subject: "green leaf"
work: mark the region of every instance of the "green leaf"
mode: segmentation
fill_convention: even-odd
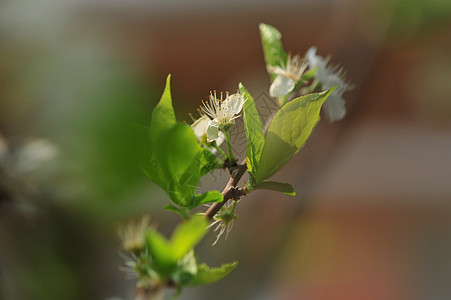
[[[193,160],[195,160],[202,149],[196,138],[194,133],[188,125],[181,123],[176,123],[173,127],[166,131],[158,140],[158,145],[156,145],[156,150],[157,158],[164,171],[169,178],[173,178],[175,176],[179,178],[188,172],[195,173],[199,171],[198,162],[193,166]]]
[[[260,116],[257,109],[253,98],[242,84],[240,82],[239,87],[240,91],[247,99],[244,105],[243,112],[244,112],[243,117],[245,128],[246,135],[247,139],[246,156],[246,162],[251,182],[255,182],[255,171],[263,149],[265,141],[265,138],[261,121]]]
[[[277,113],[271,123],[267,133],[265,143],[255,176],[256,184],[260,183],[270,177],[288,162],[302,147],[312,132],[317,123],[320,119],[320,110],[322,105],[327,98],[333,91],[335,87],[323,92],[310,94],[294,99],[283,106]]]
[[[167,130],[176,124],[176,120],[174,110],[172,104],[171,92],[170,87],[170,81],[171,75],[167,75],[166,85],[163,94],[159,102],[152,112],[151,124],[150,128],[151,132],[151,144],[154,146],[160,134],[166,130]]]
[[[195,136],[193,131],[188,125],[181,123],[177,123],[163,134],[161,134],[155,147],[157,164],[161,170],[162,186],[174,203],[180,206],[189,207],[193,205],[194,197],[194,193],[197,187],[200,175],[200,166],[198,158],[202,149]]]
[[[178,208],[173,205],[166,205],[164,208],[164,209],[175,213],[180,214],[179,208]]]
[[[198,271],[197,261],[193,250],[191,250],[180,260],[178,264],[176,269],[171,277],[175,282],[182,286],[188,284],[194,278]]]
[[[201,150],[198,160],[200,161],[200,177],[201,177],[213,170],[222,167],[222,164],[220,160],[209,150],[205,148],[202,148],[202,152]]]
[[[155,153],[155,149],[158,144],[158,140],[161,134],[173,127],[176,123],[175,113],[173,108],[170,87],[170,81],[171,75],[168,75],[166,81],[166,86],[158,104],[153,110],[150,124],[150,128],[148,132],[150,136],[149,157],[142,168],[144,173],[156,183],[164,189],[165,189],[165,183],[163,171],[162,171]]]
[[[151,229],[147,236],[147,242],[150,253],[152,257],[152,263],[154,266],[156,271],[164,278],[168,278],[173,271],[177,263],[177,259],[174,254],[172,245],[167,241],[167,239],[157,232]]]
[[[253,189],[258,190],[256,189],[271,190],[278,191],[283,193],[289,196],[295,196],[296,193],[295,193],[294,189],[290,184],[271,181],[263,181],[253,186]]]
[[[223,200],[223,196],[221,192],[216,190],[212,190],[202,194],[195,195],[195,199],[194,202],[195,206],[197,206],[205,204],[217,202],[221,202]]]
[[[281,33],[275,28],[269,25],[261,23],[259,27],[265,60],[267,66],[281,66],[282,61],[285,63],[287,59],[287,54],[284,50],[281,41]],[[271,80],[274,80],[276,76],[275,74],[270,74]]]
[[[154,230],[149,230],[147,237],[147,242],[150,253],[152,257],[152,263],[158,273],[165,279],[170,277],[174,273],[182,258],[183,258],[191,251],[207,232],[208,220],[203,216],[197,215],[178,226],[175,230],[170,241]]]
[[[172,250],[176,259],[179,259],[186,255],[203,237],[207,232],[208,221],[205,217],[200,215],[196,215],[184,223],[178,226],[174,232],[171,239],[171,244]]]
[[[220,267],[216,268],[210,268],[205,264],[201,264],[198,266],[198,270],[196,275],[193,279],[188,285],[192,286],[197,285],[209,284],[217,281],[221,279],[230,273],[238,264],[238,262],[234,262],[229,264],[224,264]]]
[[[164,209],[175,213],[179,215],[183,219],[189,219],[190,215],[190,209],[185,207],[177,207],[173,205],[166,205],[164,208]]]

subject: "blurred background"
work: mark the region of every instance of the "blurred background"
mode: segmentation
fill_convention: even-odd
[[[168,197],[141,173],[138,166],[145,149],[144,137],[137,128],[149,123],[151,111],[161,95],[167,74],[171,73],[174,104],[178,120],[190,122],[189,116],[212,89],[234,91],[241,81],[254,96],[262,114],[266,117],[274,104],[267,94],[270,82],[265,69],[258,28],[261,21],[280,29],[286,51],[303,54],[313,44],[323,56],[332,55],[332,62],[342,64],[356,89],[345,94],[349,115],[341,122],[330,124],[323,118],[305,147],[275,179],[292,183],[298,195],[292,198],[273,192],[256,192],[245,198],[238,207],[239,217],[228,239],[211,248],[215,235],[210,233],[199,247],[199,259],[213,266],[239,259],[238,268],[224,279],[209,286],[187,289],[179,299],[266,299],[353,300],[447,299],[451,297],[451,104],[451,2],[446,0],[321,0],[242,1],[81,0],[2,0],[0,7],[0,299],[133,299],[135,281],[125,279],[118,267],[122,264],[116,222],[149,214],[160,231],[169,234],[178,222],[177,216],[161,208],[169,203]],[[201,189],[222,188],[227,180],[225,172],[218,171],[201,182]],[[243,150],[242,129],[236,125],[236,151]]]

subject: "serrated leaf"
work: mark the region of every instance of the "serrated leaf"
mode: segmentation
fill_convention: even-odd
[[[284,193],[288,196],[295,196],[296,193],[295,193],[294,189],[290,184],[271,181],[263,181],[253,186],[253,189],[257,190],[258,189],[268,190],[272,190]]]
[[[223,196],[222,193],[216,190],[212,190],[214,191],[209,191],[205,193],[201,194],[195,195],[195,199],[194,202],[195,206],[199,206],[205,204],[217,202],[221,202],[223,200]]]
[[[191,218],[177,227],[172,236],[171,240],[171,244],[172,250],[176,259],[180,259],[190,251],[203,237],[207,232],[208,221],[205,217],[200,215],[196,215]]]
[[[255,182],[255,171],[263,149],[265,138],[261,121],[260,116],[257,109],[253,98],[242,84],[240,82],[239,87],[240,92],[247,98],[243,108],[243,117],[246,135],[247,139],[246,154],[246,162],[251,182]]]
[[[229,264],[224,264],[220,267],[216,268],[210,268],[205,264],[201,264],[198,266],[198,270],[196,275],[193,279],[188,285],[192,286],[197,285],[209,284],[217,281],[221,279],[230,273],[238,264],[238,262],[234,262]]]
[[[317,123],[320,119],[320,110],[322,105],[327,98],[333,91],[335,87],[323,92],[310,94],[294,99],[283,106],[276,114],[270,125],[267,133],[264,147],[262,153],[255,176],[256,184],[262,182],[273,175],[291,159],[302,147],[312,132]]]
[[[287,59],[288,54],[284,51],[281,40],[281,33],[277,29],[272,26],[265,24],[261,23],[259,27],[264,55],[266,64],[266,66],[281,66],[282,61],[285,63]],[[274,74],[270,74],[271,80],[274,80],[277,75]]]

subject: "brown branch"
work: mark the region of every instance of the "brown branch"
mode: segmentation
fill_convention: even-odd
[[[236,188],[238,184],[242,176],[243,176],[247,169],[246,161],[244,160],[241,164],[236,166],[235,168],[231,169],[231,176],[227,184],[222,193],[223,197],[223,201],[221,202],[213,203],[205,213],[206,217],[211,220],[221,208],[227,201],[232,199],[236,200],[243,194],[238,192]]]

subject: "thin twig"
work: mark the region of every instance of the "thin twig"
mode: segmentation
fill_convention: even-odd
[[[236,187],[238,184],[242,176],[243,176],[247,169],[246,161],[245,160],[230,171],[232,174],[227,184],[222,193],[223,197],[223,202],[213,203],[205,213],[206,217],[211,220],[226,202],[231,199],[236,199],[237,193]]]

